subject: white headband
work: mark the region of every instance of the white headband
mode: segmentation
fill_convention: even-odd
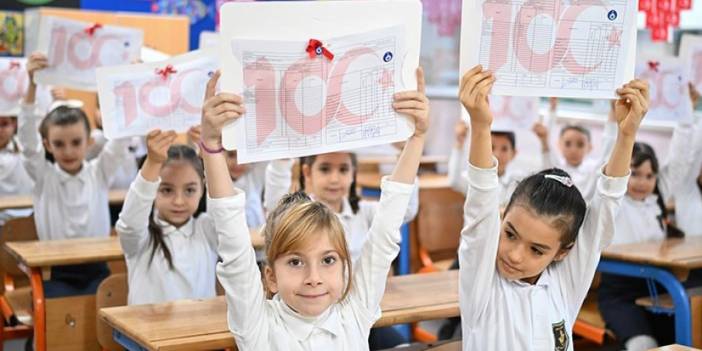
[[[567,187],[572,187],[574,184],[571,178],[567,176],[560,176],[552,174],[547,174],[543,177],[555,180]]]

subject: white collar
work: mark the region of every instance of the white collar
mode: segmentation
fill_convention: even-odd
[[[77,174],[73,175],[68,173],[61,168],[58,162],[54,162],[54,166],[57,171],[58,176],[61,183],[65,183],[71,180],[75,180],[76,179],[81,181],[85,183],[89,176],[89,173],[87,169],[87,162],[83,160],[82,164],[81,169]]]
[[[286,327],[293,335],[297,340],[302,341],[307,340],[311,335],[315,328],[321,329],[335,336],[341,335],[342,328],[336,304],[331,306],[320,315],[316,317],[309,317],[303,316],[292,310],[277,293],[272,299],[273,305],[278,311],[280,316],[284,322]]]
[[[183,233],[186,237],[190,237],[194,232],[194,221],[192,216],[185,224],[178,228],[167,222],[163,220],[158,217],[158,210],[154,210],[153,217],[154,221],[162,230],[163,235],[168,235],[177,232]]]

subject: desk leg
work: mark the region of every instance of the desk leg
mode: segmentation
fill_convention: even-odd
[[[20,269],[24,271],[29,276],[32,293],[33,313],[34,335],[34,346],[36,351],[46,351],[47,347],[46,338],[46,324],[45,301],[43,286],[42,272],[41,268],[35,267],[30,269],[26,266],[20,265]]]
[[[684,288],[674,275],[663,269],[646,265],[642,265],[602,259],[598,266],[598,271],[605,273],[634,277],[645,279],[652,279],[664,286],[668,293],[673,298],[674,310],[676,343],[687,346],[691,346],[692,342],[691,333],[691,315],[689,299]]]
[[[409,223],[406,223],[401,226],[401,236],[400,251],[398,257],[398,275],[405,275],[410,274],[410,228]]]
[[[113,338],[115,342],[122,346],[129,351],[147,351],[147,350],[131,339],[127,336],[121,333],[115,329],[113,329]]]

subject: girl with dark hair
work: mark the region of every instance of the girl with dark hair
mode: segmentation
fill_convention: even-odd
[[[628,188],[615,222],[616,234],[613,239],[612,244],[624,244],[678,237],[682,237],[683,233],[672,225],[667,223],[667,212],[659,184],[659,163],[653,148],[645,143],[637,142],[633,149],[631,165],[631,175],[628,182]],[[614,332],[622,347],[628,351],[645,350],[656,347],[660,344],[668,344],[673,342],[673,320],[669,316],[648,312],[645,308],[635,305],[635,299],[649,295],[647,282],[641,279],[603,274],[598,293],[599,307],[608,328]]]
[[[202,162],[193,149],[185,145],[172,145],[177,133],[154,130],[147,135],[147,157],[138,175],[130,187],[116,227],[127,263],[129,287],[128,304],[157,303],[180,299],[210,298],[215,296],[215,274],[217,239],[213,222],[207,214],[200,214],[199,207],[204,194],[204,170]]]
[[[487,97],[496,78],[492,73],[477,65],[463,76],[459,95],[461,102],[471,116],[471,141],[469,164],[469,183],[459,252],[459,296],[462,324],[463,350],[573,350],[571,331],[595,273],[601,252],[609,243],[613,235],[615,217],[626,188],[633,145],[640,123],[648,108],[648,84],[635,79],[616,91],[619,97],[614,110],[614,118],[618,126],[617,140],[608,162],[599,172],[595,194],[588,206],[568,173],[558,169],[549,169],[525,178],[516,188],[502,216],[500,216],[497,162],[492,153],[490,130],[492,118]]]
[[[33,183],[22,164],[18,142],[14,138],[17,128],[17,120],[16,116],[0,116],[0,196],[29,195],[32,193]],[[0,228],[8,220],[12,218],[26,216],[31,214],[31,210],[23,209],[8,210],[0,211]]]

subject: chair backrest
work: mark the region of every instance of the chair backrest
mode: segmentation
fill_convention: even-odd
[[[16,241],[27,241],[38,240],[38,237],[33,216],[10,219],[5,223],[0,234],[0,246],[4,246],[4,243]],[[26,275],[19,269],[17,260],[11,255],[4,248],[0,248],[0,272],[3,278],[7,275],[17,282],[22,281],[26,281]],[[4,284],[0,284],[4,290]]]
[[[463,212],[464,196],[447,187],[434,189],[420,190],[419,199],[419,208],[417,216],[417,235],[418,243],[422,248],[426,250],[433,259],[446,259],[455,257],[460,239],[460,234],[463,224]]]
[[[123,347],[116,343],[113,338],[112,332],[112,328],[99,318],[99,312],[101,308],[121,306],[127,305],[128,287],[126,273],[120,273],[111,275],[102,281],[97,290],[96,297],[96,309],[98,316],[96,319],[96,331],[98,343],[105,350],[114,351],[123,350]]]

